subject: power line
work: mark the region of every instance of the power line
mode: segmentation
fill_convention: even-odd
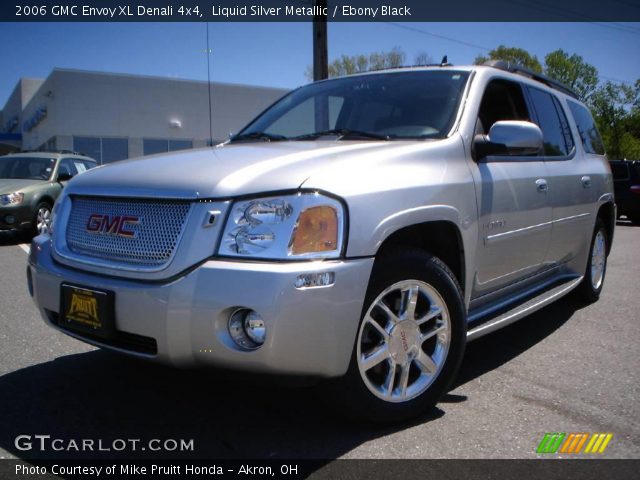
[[[400,28],[417,33],[443,39],[449,41],[467,46],[474,48],[481,49],[487,51],[491,51],[492,49],[487,47],[459,40],[449,37],[437,34],[424,30],[413,27],[395,23],[391,22],[384,22],[389,25]],[[618,79],[613,77],[609,77],[604,75],[599,75],[599,77],[603,79],[608,80],[619,83],[633,85],[636,83],[631,81]]]
[[[433,33],[425,30],[414,27],[404,25],[391,22],[384,22],[389,25],[417,33],[434,37],[466,46],[486,51],[490,51],[492,49],[487,47],[456,39],[442,35]]]
[[[592,24],[600,27],[631,34],[640,35],[640,31],[628,26],[612,22],[599,22],[596,17],[588,15],[571,10],[554,6],[538,1],[535,3],[524,0],[508,0],[508,3],[514,3],[523,7],[563,17],[569,20],[587,21]]]

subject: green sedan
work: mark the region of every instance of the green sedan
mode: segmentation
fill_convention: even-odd
[[[17,230],[30,232],[34,234],[48,233],[53,205],[67,181],[76,175],[97,166],[97,162],[91,158],[71,153],[29,152],[8,155],[0,157],[0,230]]]

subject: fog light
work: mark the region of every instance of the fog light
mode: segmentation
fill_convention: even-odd
[[[4,219],[6,224],[11,225],[13,225],[16,221],[16,217],[12,215],[6,215]]]
[[[251,350],[259,348],[264,342],[266,338],[266,327],[263,319],[257,312],[247,309],[239,309],[234,311],[229,320],[229,333],[238,346],[242,348]]]
[[[266,329],[263,318],[255,311],[249,311],[245,316],[243,324],[245,332],[251,340],[253,340],[256,344],[261,345],[264,343],[266,336]]]
[[[295,287],[298,289],[312,288],[319,287],[325,287],[333,285],[335,281],[335,276],[334,272],[324,272],[320,273],[314,273],[302,274],[297,277],[295,283]]]

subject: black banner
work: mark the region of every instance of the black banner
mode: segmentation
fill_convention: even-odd
[[[484,21],[541,21],[590,22],[596,21],[613,22],[634,22],[640,20],[640,2],[636,0],[581,0],[485,0],[480,3],[474,0],[329,0],[324,8],[317,5],[315,0],[196,0],[172,1],[144,0],[136,1],[114,0],[16,0],[12,2],[0,2],[0,20],[15,22],[144,22],[148,21],[199,22],[298,22],[311,21],[319,15],[325,15],[330,22],[371,22]]]
[[[219,460],[168,460],[146,461],[101,460],[97,461],[52,460],[42,461],[0,460],[0,480],[25,478],[46,480],[61,478],[70,480],[99,479],[154,479],[231,478],[278,479],[285,478],[294,480],[308,478],[319,480],[383,478],[401,478],[405,480],[453,480],[510,479],[514,478],[550,480],[593,480],[633,478],[640,464],[639,460],[552,460],[541,459],[537,460]]]

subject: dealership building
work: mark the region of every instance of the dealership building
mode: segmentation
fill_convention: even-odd
[[[288,91],[284,89],[223,83],[145,76],[60,69],[54,69],[46,79],[21,78],[0,113],[0,154],[21,150],[69,150],[85,154],[104,163],[163,152],[207,146],[212,136],[214,143],[226,140],[230,133],[236,132],[260,112]],[[211,106],[212,131],[210,136],[210,110]]]

